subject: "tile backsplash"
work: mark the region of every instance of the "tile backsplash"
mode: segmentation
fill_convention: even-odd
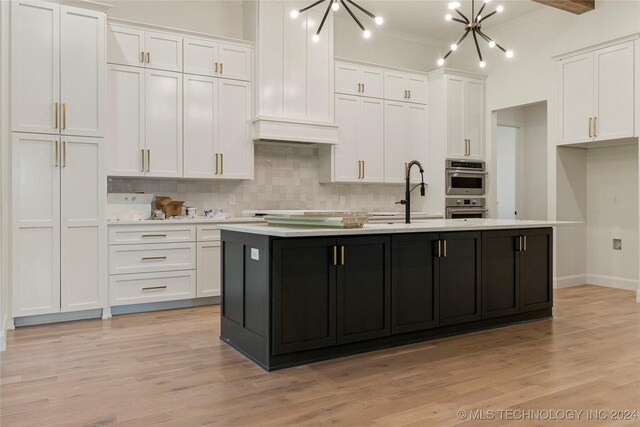
[[[401,200],[405,194],[403,185],[357,184],[319,184],[318,179],[318,148],[310,146],[302,146],[258,144],[255,147],[255,179],[251,181],[225,181],[203,180],[130,178],[110,177],[108,181],[108,192],[141,192],[171,197],[176,200],[185,200],[185,206],[196,206],[201,214],[203,209],[222,209],[235,216],[241,216],[244,209],[360,209],[370,211],[403,211],[403,206],[393,204],[391,200]],[[345,196],[345,204],[340,203],[341,196]]]

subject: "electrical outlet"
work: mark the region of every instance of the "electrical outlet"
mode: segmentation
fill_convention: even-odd
[[[229,205],[235,205],[236,202],[235,195],[233,195],[233,194],[229,196]]]
[[[614,238],[613,241],[613,250],[621,251],[622,249],[622,239],[618,239]]]
[[[346,204],[346,197],[343,195],[342,194],[339,198],[339,203],[341,206],[345,206]]]

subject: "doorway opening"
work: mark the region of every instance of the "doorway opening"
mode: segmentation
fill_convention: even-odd
[[[496,150],[497,154],[496,171],[497,197],[497,218],[502,219],[516,219],[518,214],[517,209],[518,204],[517,201],[518,194],[517,189],[518,173],[517,175],[518,157],[518,140],[519,126],[498,125],[496,136]]]

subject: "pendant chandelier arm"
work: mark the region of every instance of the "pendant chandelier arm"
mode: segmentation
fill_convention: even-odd
[[[341,4],[344,6],[347,11],[355,21],[362,31],[365,31],[365,28],[345,2],[344,0],[340,0]]]
[[[455,9],[455,12],[459,14],[457,15],[460,15],[467,25],[468,24],[470,23],[467,17],[463,14],[457,9]]]
[[[461,43],[467,36],[471,30],[470,29],[466,29],[464,34],[461,37],[456,44],[456,45],[460,45]]]
[[[330,10],[333,2],[331,1],[330,0],[329,5],[326,10],[323,17],[318,29],[316,33],[316,35],[319,35],[322,29]]]
[[[481,15],[487,4],[488,3],[484,3],[478,12],[475,16],[474,21],[477,21],[478,19]]]
[[[299,10],[297,11],[300,13],[304,12],[324,2],[326,0],[319,0],[314,3]]]
[[[481,18],[478,22],[478,23],[482,23],[484,21],[497,13],[496,11],[495,11]]]
[[[480,61],[483,61],[482,53],[481,52],[478,42],[476,34],[476,31],[473,31],[473,36],[475,44]]]
[[[376,16],[367,10],[351,0],[347,0],[347,2],[351,4],[357,8],[370,17],[374,19],[375,19]]]
[[[478,34],[479,34],[488,42],[494,41],[494,43],[496,43],[496,47],[498,47],[502,52],[506,53],[506,49],[497,43],[489,37],[480,30],[477,30]]]
[[[460,19],[456,18],[453,18],[452,16],[451,20],[454,21],[461,23],[465,25],[468,23]]]

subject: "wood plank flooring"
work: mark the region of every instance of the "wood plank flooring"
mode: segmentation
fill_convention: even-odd
[[[581,420],[586,420],[586,410],[640,410],[640,307],[633,292],[590,286],[584,286],[556,291],[554,319],[359,355],[267,374],[219,340],[219,307],[208,307],[122,316],[106,321],[94,320],[21,328],[8,334],[8,350],[1,354],[0,424],[4,427],[23,426],[179,426],[226,425],[251,426],[308,425],[441,426],[456,425],[576,425],[574,421],[500,419],[499,410],[584,410]],[[459,420],[457,410],[496,410],[494,421]],[[585,422],[585,425],[640,425],[640,419],[623,422],[612,420],[610,412],[607,420]],[[512,412],[514,418],[525,413]]]

